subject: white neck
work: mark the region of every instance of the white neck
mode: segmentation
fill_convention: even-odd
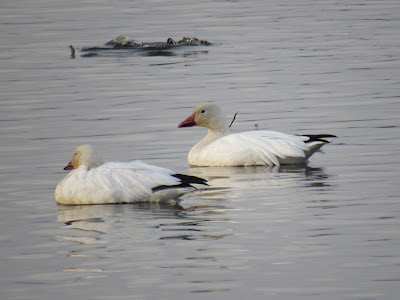
[[[229,127],[228,129],[227,127],[222,130],[218,130],[210,129],[208,130],[208,134],[199,142],[195,145],[194,145],[190,151],[188,156],[189,162],[196,160],[197,155],[199,152],[210,144],[228,134],[229,132]]]
[[[225,117],[222,111],[218,106],[211,104],[199,104],[195,109],[194,113],[195,117],[194,118],[196,124],[201,127],[205,127],[209,129],[207,135],[191,149],[188,156],[188,160],[191,165],[198,165],[203,162],[207,160],[209,155],[207,147],[215,142],[229,133],[229,123]]]

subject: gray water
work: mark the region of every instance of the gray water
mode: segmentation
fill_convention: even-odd
[[[400,1],[366,1],[145,1],[7,1],[0,2],[0,154],[0,299],[383,299],[400,299],[400,120]],[[71,158],[74,147],[84,143],[94,144],[105,160],[126,160],[139,158],[149,163],[208,178],[211,188],[183,196],[180,205],[115,205],[71,207],[56,206],[54,188],[66,174],[62,169]],[[340,137],[312,157],[307,167],[255,168],[191,168],[186,161],[188,150],[207,132],[201,128],[176,128],[177,124],[188,116],[196,104],[206,101],[218,103],[230,118],[239,111],[232,128],[233,132],[258,128],[300,134],[330,133]],[[192,36],[212,42],[212,46],[187,47],[164,52],[116,51],[83,58],[81,52],[72,60],[69,47],[101,46],[122,33],[144,42],[156,42]]]

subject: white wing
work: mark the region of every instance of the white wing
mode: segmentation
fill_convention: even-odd
[[[213,142],[198,152],[193,155],[192,159],[195,165],[222,166],[238,166],[261,165],[280,165],[280,160],[284,160],[288,158],[305,158],[309,148],[305,142],[310,138],[307,137],[290,135],[273,131],[252,131],[227,135]]]
[[[95,204],[118,203],[127,203],[144,201],[148,201],[153,195],[152,188],[162,185],[176,185],[180,183],[180,180],[171,175],[174,171],[150,165],[140,161],[133,161],[131,162],[112,162],[106,163],[97,168],[89,170],[84,168],[79,168],[71,172],[66,178],[61,181],[56,190],[56,198],[58,202],[68,204]]]

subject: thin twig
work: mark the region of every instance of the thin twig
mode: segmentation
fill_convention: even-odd
[[[230,122],[229,129],[231,127],[236,118],[236,114],[237,115],[239,111],[237,112],[236,112],[231,123]]]
[[[75,48],[71,45],[69,46],[71,50],[71,58],[75,58]]]

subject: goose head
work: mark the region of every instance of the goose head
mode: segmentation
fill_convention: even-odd
[[[81,166],[86,166],[88,169],[95,168],[103,164],[103,161],[100,155],[98,154],[93,146],[86,144],[88,145],[82,145],[76,148],[74,152],[72,160],[64,167],[64,170],[71,170],[79,168]]]
[[[196,106],[192,114],[178,125],[178,127],[188,127],[197,126],[209,128],[211,130],[216,131],[220,131],[224,132],[228,130],[229,126],[228,127],[228,122],[225,117],[222,111],[216,104],[210,103],[203,103]]]

